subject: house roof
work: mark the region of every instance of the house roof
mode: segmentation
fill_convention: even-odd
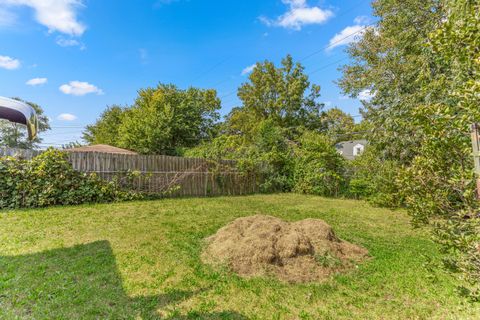
[[[368,143],[368,141],[364,139],[360,139],[362,140],[357,140],[345,141],[337,143],[335,147],[336,147],[337,151],[341,153],[345,158],[349,160],[353,160],[355,158],[354,153],[354,147],[358,145],[361,145],[365,147]]]
[[[99,144],[95,145],[85,146],[75,148],[67,149],[64,151],[71,152],[94,152],[105,153],[124,154],[130,154],[134,155],[139,153],[137,153],[129,150],[116,147],[104,144]]]

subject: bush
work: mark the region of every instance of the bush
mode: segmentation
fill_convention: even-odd
[[[69,205],[87,203],[107,202],[139,198],[137,194],[120,190],[116,182],[106,182],[94,174],[82,173],[74,170],[68,161],[66,153],[51,149],[28,161],[15,159],[10,157],[0,158],[0,209],[7,208],[21,208],[44,207],[54,205]]]
[[[284,134],[284,130],[276,125],[270,120],[265,120],[256,129],[253,144],[250,149],[250,158],[253,162],[257,170],[263,178],[263,182],[260,186],[261,192],[288,192],[292,190],[293,184],[293,178],[292,180],[294,166],[293,151]]]
[[[216,161],[224,159],[236,160],[238,170],[245,174],[254,174],[259,177],[261,182],[259,187],[261,192],[287,192],[292,190],[293,179],[292,181],[294,163],[292,147],[285,137],[283,129],[275,125],[274,121],[267,119],[257,124],[248,137],[241,135],[232,135],[224,134],[217,137],[212,141],[186,151],[185,155],[191,157],[201,157]]]
[[[348,194],[356,199],[368,199],[375,191],[372,189],[373,185],[371,182],[366,179],[362,178],[354,178],[349,181],[348,192]]]
[[[476,179],[470,157],[468,136],[457,139],[455,146],[466,146],[456,149],[448,144],[455,139],[445,139],[443,143],[433,139],[422,148],[422,155],[417,156],[409,167],[402,170],[399,181],[403,186],[402,192],[405,196],[407,209],[417,226],[428,225],[435,241],[441,245],[441,249],[444,254],[442,267],[459,275],[465,281],[461,292],[480,302],[480,204],[475,196]]]
[[[381,159],[375,148],[371,147],[366,150],[361,156],[349,163],[350,180],[347,195],[356,198],[365,199],[374,205],[392,208],[402,206],[404,201],[399,189],[397,182],[397,178],[400,170],[398,164],[394,161]]]
[[[345,161],[341,155],[337,152],[331,140],[319,133],[311,132],[305,132],[300,139],[300,143],[295,150],[294,191],[302,193],[326,196],[337,196],[342,192],[344,185]]]

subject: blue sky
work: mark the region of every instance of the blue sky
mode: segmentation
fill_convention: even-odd
[[[175,84],[182,88],[193,86],[205,88],[215,88],[222,99],[222,116],[239,103],[235,91],[241,83],[247,81],[249,66],[266,59],[278,62],[288,53],[305,66],[312,82],[322,86],[322,101],[331,107],[336,106],[353,115],[358,115],[360,101],[343,97],[334,82],[341,76],[336,68],[349,61],[345,51],[346,45],[360,36],[364,27],[372,20],[369,0],[342,1],[338,0],[309,1],[303,0],[245,0],[241,1],[213,0],[0,0],[0,96],[18,97],[40,104],[51,119],[53,130],[43,135],[44,146],[60,144],[80,139],[83,126],[93,123],[106,106],[114,104],[126,105],[132,103],[139,88],[154,86],[160,82]]]

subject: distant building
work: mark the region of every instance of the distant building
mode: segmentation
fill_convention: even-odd
[[[344,141],[336,144],[336,146],[335,146],[337,150],[345,159],[349,160],[353,160],[358,156],[364,152],[368,142],[367,140],[353,140],[351,141]]]
[[[105,153],[124,154],[128,154],[135,155],[138,153],[129,150],[103,144],[96,144],[98,145],[83,146],[64,150],[64,151],[69,152],[92,152]]]

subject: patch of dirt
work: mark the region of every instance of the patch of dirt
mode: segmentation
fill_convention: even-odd
[[[325,221],[318,219],[308,219],[290,223],[275,217],[262,215],[256,215],[237,219],[220,229],[217,233],[206,239],[207,245],[202,255],[202,260],[206,263],[218,266],[225,265],[233,271],[243,277],[262,276],[274,276],[283,281],[292,282],[312,282],[325,280],[332,274],[350,269],[367,258],[368,252],[365,248],[343,241],[336,236],[332,228]]]

